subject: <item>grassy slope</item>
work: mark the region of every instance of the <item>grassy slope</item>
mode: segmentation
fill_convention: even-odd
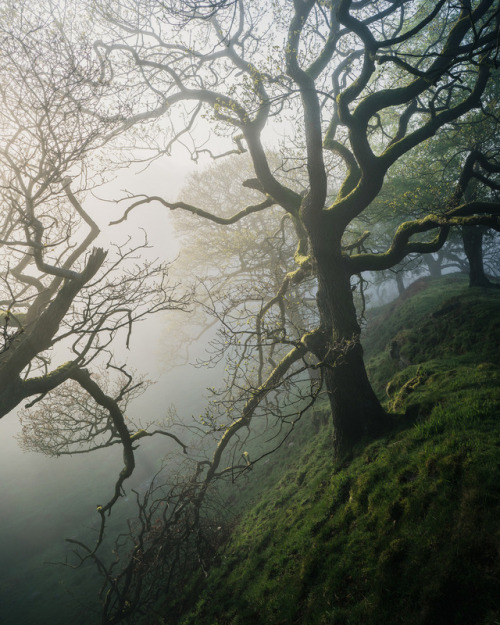
[[[387,397],[388,407],[412,416],[412,425],[404,424],[390,435],[359,450],[346,466],[335,466],[331,458],[330,429],[325,425],[316,436],[294,449],[295,461],[274,486],[265,490],[256,503],[242,517],[207,579],[194,580],[189,592],[176,607],[171,602],[163,623],[179,622],[183,625],[323,624],[492,625],[500,623],[500,377],[498,350],[500,343],[500,294],[467,289],[463,278],[418,281],[408,296],[374,312],[365,342],[369,368],[378,393]],[[178,621],[171,614],[194,603],[194,607]],[[390,358],[388,345],[396,341],[398,358]]]

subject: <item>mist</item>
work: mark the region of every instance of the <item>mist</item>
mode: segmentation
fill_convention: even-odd
[[[492,623],[498,621],[498,542],[498,502],[492,500],[500,480],[498,329],[500,260],[500,142],[498,45],[500,24],[498,1],[264,2],[257,0],[91,0],[5,0],[0,13],[0,517],[0,625],[157,625],[242,623],[266,625],[344,623]]]
[[[2,530],[0,537],[0,600],[2,625],[37,624],[42,613],[44,621],[57,625],[90,625],[101,621],[97,598],[101,581],[95,576],[92,561],[78,567],[67,538],[91,542],[95,540],[99,523],[96,507],[109,499],[117,477],[123,465],[122,451],[118,446],[85,454],[53,458],[21,449],[18,440],[22,428],[15,410],[0,421],[0,473],[4,477],[0,484],[0,519]],[[177,421],[187,423],[203,411],[209,396],[208,387],[217,384],[221,368],[208,369],[196,367],[189,363],[172,369],[165,360],[164,350],[169,341],[168,331],[176,332],[168,322],[168,313],[161,313],[135,325],[127,349],[123,338],[116,342],[115,359],[152,381],[145,393],[130,404],[130,418],[137,423],[162,422],[174,411]],[[164,207],[152,205],[145,207],[142,214],[132,214],[127,223],[112,227],[106,225],[124,211],[121,207],[103,200],[109,198],[115,199],[147,187],[158,193],[166,193],[175,198],[192,163],[182,152],[166,162],[157,163],[145,173],[137,174],[138,167],[131,167],[88,196],[89,212],[100,225],[101,233],[96,243],[107,248],[133,239],[141,242],[146,235],[149,247],[141,258],[162,259],[175,263],[180,247],[172,230],[169,214]],[[111,537],[126,529],[125,519],[135,516],[135,496],[132,489],[143,492],[151,479],[163,465],[166,457],[178,449],[169,439],[155,438],[142,441],[136,453],[136,471],[126,483],[124,496],[113,511],[107,532]],[[205,355],[207,337],[190,349],[190,362],[194,363]],[[54,362],[61,365],[67,358],[66,350],[60,345],[55,351]],[[187,312],[180,314],[179,323],[187,322]]]

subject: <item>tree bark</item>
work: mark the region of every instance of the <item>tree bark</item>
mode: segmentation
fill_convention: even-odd
[[[439,254],[437,259],[434,258],[432,254],[424,254],[423,259],[427,266],[429,271],[429,275],[432,277],[440,277],[442,274],[441,266],[442,262],[442,258]]]
[[[383,409],[369,382],[363,359],[363,350],[359,339],[360,333],[350,282],[350,275],[347,265],[348,259],[328,252],[316,253],[316,261],[318,277],[318,290],[317,301],[320,314],[321,340],[315,345],[315,354],[323,365],[327,391],[331,407],[334,430],[334,445],[336,457],[341,457],[350,451],[353,446],[364,439],[374,438],[382,433],[390,425],[390,419]]]
[[[403,280],[402,270],[398,270],[400,271],[396,271],[395,276],[398,293],[399,297],[403,295],[405,291],[404,278]]]
[[[469,264],[469,286],[474,287],[478,286],[483,287],[491,287],[498,286],[489,280],[484,271],[482,242],[483,240],[484,228],[480,226],[467,226],[462,228],[462,236],[464,248]]]

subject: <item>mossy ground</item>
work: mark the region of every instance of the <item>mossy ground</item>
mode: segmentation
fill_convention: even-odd
[[[241,517],[207,578],[193,579],[176,603],[171,600],[162,622],[189,625],[285,625],[356,624],[377,625],[499,625],[500,619],[500,370],[498,358],[500,318],[500,294],[467,289],[464,280],[454,277],[415,285],[413,294],[373,314],[375,332],[366,336],[367,354],[378,391],[396,413],[408,415],[392,433],[358,450],[350,461],[339,467],[332,459],[331,430],[327,425],[301,445],[289,467],[272,487],[264,488],[254,504]],[[398,341],[399,361],[389,355],[391,341]]]

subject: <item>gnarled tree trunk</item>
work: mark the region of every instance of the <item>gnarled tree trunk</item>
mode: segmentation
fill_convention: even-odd
[[[346,453],[357,443],[364,439],[375,437],[383,432],[390,423],[390,419],[383,409],[372,388],[368,378],[363,359],[363,350],[359,339],[360,331],[355,308],[346,257],[328,252],[316,253],[316,261],[318,280],[318,292],[317,299],[320,316],[321,336],[315,347],[315,353],[322,364],[333,417],[335,454],[339,457]]]
[[[431,277],[440,277],[442,274],[441,266],[442,264],[442,258],[438,252],[438,256],[437,260],[432,254],[424,254],[422,258],[427,266]]]

